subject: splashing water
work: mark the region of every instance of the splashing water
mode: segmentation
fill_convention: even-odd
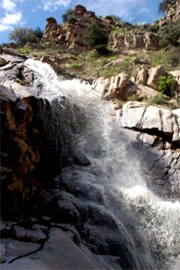
[[[53,104],[53,100],[58,99],[60,103],[64,98],[69,101],[67,110],[72,110],[74,126],[78,126],[81,119],[71,105],[75,104],[84,116],[86,124],[82,131],[73,134],[73,146],[85,153],[91,164],[87,167],[78,166],[64,169],[62,175],[65,175],[66,182],[69,176],[72,181],[73,173],[77,176],[75,180],[77,191],[81,190],[81,197],[84,189],[86,198],[90,204],[94,204],[99,208],[99,200],[95,201],[97,196],[102,197],[104,212],[113,217],[119,228],[123,229],[131,246],[132,252],[136,252],[139,248],[129,231],[127,226],[123,225],[122,204],[126,212],[131,217],[138,223],[134,225],[141,238],[147,251],[138,250],[135,257],[142,256],[141,260],[147,260],[146,269],[142,269],[142,264],[137,265],[137,269],[141,270],[152,269],[177,269],[175,265],[175,260],[180,254],[180,203],[168,201],[159,198],[149,190],[146,184],[146,176],[143,172],[141,166],[141,159],[135,152],[131,146],[132,140],[127,132],[120,130],[112,116],[113,112],[109,104],[101,100],[99,94],[88,84],[80,81],[76,79],[72,80],[60,80],[59,78],[49,65],[33,60],[28,59],[24,64],[34,72],[35,76],[33,87],[33,94],[39,97],[48,99]],[[96,189],[96,195],[91,196],[90,191]]]

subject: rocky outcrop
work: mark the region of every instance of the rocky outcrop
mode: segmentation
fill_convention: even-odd
[[[42,40],[42,41],[46,43],[53,40],[62,45],[67,49],[74,52],[78,53],[79,52],[87,49],[87,47],[84,42],[84,38],[86,33],[87,33],[87,28],[89,24],[93,21],[100,26],[106,31],[110,31],[111,27],[107,22],[100,19],[96,17],[94,12],[88,11],[87,11],[85,7],[81,5],[77,5],[72,12],[69,17],[67,27],[66,29],[62,28],[59,26],[54,18],[48,18],[47,20],[47,24],[45,30],[45,34]]]
[[[120,73],[119,75],[111,77],[112,78],[105,78],[101,77],[93,81],[92,86],[94,88],[99,92],[102,98],[109,100],[116,98],[126,99],[128,96],[133,95],[136,91],[136,89],[134,89],[131,87],[129,86],[132,86],[132,82],[131,82],[128,74],[124,73]]]
[[[46,19],[46,22],[45,33],[42,39],[42,42],[51,42],[56,41],[58,42],[61,38],[64,33],[64,32],[61,26],[57,24],[57,22],[55,18],[51,17],[50,17]]]
[[[165,20],[167,23],[174,22],[180,22],[180,0],[173,0],[175,1],[171,1],[171,2],[168,6],[168,8],[165,16]]]
[[[159,37],[155,33],[149,32],[145,32],[135,33],[132,29],[131,32],[129,34],[125,34],[121,33],[121,34],[114,33],[113,36],[112,44],[112,48],[116,50],[123,48],[134,49],[140,49],[153,50],[157,50],[159,46]]]

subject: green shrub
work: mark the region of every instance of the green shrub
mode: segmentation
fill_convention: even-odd
[[[171,74],[167,74],[169,75],[160,76],[158,80],[158,88],[161,93],[171,97],[174,96],[175,92],[175,90],[177,83],[174,77]]]
[[[159,43],[161,47],[165,47],[169,45],[178,46],[180,43],[180,23],[172,23],[162,28],[159,33],[160,37],[160,41]]]
[[[94,22],[93,22],[91,23],[90,23],[87,29],[87,32],[84,38],[84,41],[85,45],[89,46],[90,48],[94,48],[98,51],[99,50],[105,50],[106,47],[108,42],[108,33],[105,31],[99,26]]]
[[[166,100],[166,96],[161,92],[158,92],[155,96],[149,99],[147,103],[148,106],[153,105],[160,105],[164,104]]]
[[[21,54],[29,54],[33,51],[32,50],[31,48],[26,46],[27,47],[20,48],[19,51]]]
[[[36,43],[39,42],[39,38],[36,36],[33,29],[25,28],[18,28],[14,29],[11,33],[10,32],[9,39],[13,41],[17,44],[20,45],[24,45],[28,42],[32,43]]]
[[[78,63],[72,63],[71,66],[72,69],[79,69],[80,68],[80,64]]]

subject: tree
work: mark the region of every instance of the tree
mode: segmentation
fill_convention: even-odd
[[[160,30],[160,46],[165,47],[169,45],[178,46],[180,43],[180,23],[172,23],[164,27]]]
[[[72,9],[68,9],[62,16],[63,23],[67,22],[69,18],[70,14],[71,15],[73,11]]]
[[[122,19],[118,16],[114,15],[110,15],[107,17],[111,17],[114,22],[120,22],[121,20]]]
[[[159,8],[159,12],[165,12],[167,9],[169,4],[175,1],[173,0],[164,0],[160,3]]]
[[[92,48],[96,48],[97,51],[103,51],[105,52],[108,41],[108,33],[105,31],[99,26],[94,22],[90,23],[87,29],[87,32],[84,38],[84,44]]]
[[[43,36],[44,35],[44,31],[41,29],[39,28],[41,27],[38,27],[34,29],[33,32],[36,37],[40,40]]]
[[[24,45],[28,42],[33,43],[37,43],[39,40],[35,33],[33,29],[25,28],[17,28],[15,29],[10,33],[9,38],[10,40],[15,42],[16,44],[20,45]]]

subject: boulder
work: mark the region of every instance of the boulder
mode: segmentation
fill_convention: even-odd
[[[158,36],[151,32],[146,32],[144,36],[145,42],[145,49],[148,50],[157,50],[159,46],[159,38]]]
[[[105,93],[104,98],[107,99],[120,98],[120,97],[124,98],[128,96],[127,91],[126,91],[128,87],[131,83],[130,78],[129,80],[129,75],[125,73],[120,73],[119,75],[112,77],[110,83],[107,93]]]
[[[148,134],[162,137],[167,141],[171,140],[173,142],[179,142],[180,140],[179,132],[180,124],[178,119],[180,114],[179,109],[173,111],[164,108],[153,106],[146,107],[146,105],[142,103],[138,102],[128,102],[123,105],[121,114],[120,121],[122,127],[129,128],[142,131]]]
[[[165,75],[166,73],[163,67],[162,66],[158,66],[156,67],[152,67],[149,71],[149,75],[147,83],[147,85],[157,90],[158,90],[158,81],[159,77]]]
[[[146,85],[148,77],[148,70],[147,69],[143,69],[139,71],[137,75],[136,82],[136,83],[144,85]]]

